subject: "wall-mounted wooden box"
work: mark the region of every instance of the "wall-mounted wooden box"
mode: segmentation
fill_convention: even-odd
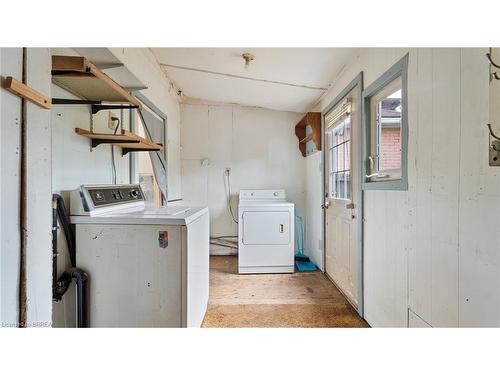
[[[307,148],[307,143],[311,141],[314,143],[316,150],[321,150],[321,112],[308,112],[300,121],[295,127],[295,133],[299,140],[299,148],[303,156],[307,156],[306,150]]]

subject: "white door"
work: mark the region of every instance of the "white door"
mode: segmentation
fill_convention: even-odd
[[[358,246],[358,238],[361,218],[359,212],[361,197],[359,175],[360,161],[358,155],[358,148],[361,144],[360,139],[361,134],[358,125],[360,113],[360,105],[356,87],[326,114],[324,118],[325,160],[325,246],[325,272],[336,284],[356,307],[358,303],[358,269],[359,265]]]

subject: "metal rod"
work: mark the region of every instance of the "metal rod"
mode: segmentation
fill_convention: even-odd
[[[102,103],[99,101],[90,100],[74,99],[53,98],[52,99],[52,104],[58,105],[56,104],[65,105],[69,104],[84,105],[97,105]]]
[[[92,114],[96,114],[98,112],[102,110],[121,109],[135,109],[140,108],[136,105],[131,105],[127,106],[121,105],[101,105],[100,102],[97,104],[92,104],[92,111],[91,109]]]
[[[150,151],[158,151],[160,150],[152,148],[136,149],[126,148],[122,148],[122,156],[123,156],[130,152]]]
[[[128,143],[135,144],[140,143],[140,140],[114,140],[96,139],[92,139],[92,140],[91,144],[93,149],[101,144],[115,144],[119,143],[122,144]]]
[[[101,110],[122,109],[135,109],[139,107],[136,105],[130,105],[126,106],[121,104],[119,105],[111,105],[113,104],[106,105],[102,105],[102,101],[90,100],[74,99],[52,98],[52,104],[57,105],[92,105],[92,111],[91,109],[92,114],[95,114]]]

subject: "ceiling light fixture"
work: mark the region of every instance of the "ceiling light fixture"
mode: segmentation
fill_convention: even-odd
[[[242,56],[245,62],[244,67],[247,71],[249,69],[250,63],[251,62],[255,59],[255,56],[249,53],[243,53]]]

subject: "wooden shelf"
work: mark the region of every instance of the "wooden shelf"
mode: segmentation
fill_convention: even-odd
[[[80,128],[76,128],[75,133],[79,135],[84,136],[92,140],[92,147],[96,147],[101,144],[111,144],[123,148],[123,156],[129,152],[138,151],[159,151],[163,149],[162,145],[154,143],[129,131],[123,130],[118,134],[96,133]]]
[[[84,100],[99,102],[124,103],[129,103],[142,109],[141,102],[130,94],[101,70],[84,57],[74,56],[52,56],[52,79],[54,83],[75,95]]]
[[[307,156],[306,153],[307,144],[309,141],[313,141],[315,145],[317,150],[321,150],[321,112],[308,112],[299,122],[295,127],[295,133],[299,140],[299,148],[303,156]],[[311,133],[306,135],[308,125],[311,129]]]
[[[5,89],[20,97],[21,97],[45,109],[51,109],[51,103],[50,99],[44,96],[44,95],[30,87],[10,76],[8,76],[2,82]]]
[[[299,143],[306,143],[311,140],[313,139],[313,133],[310,134],[304,138],[300,140],[299,139]]]

